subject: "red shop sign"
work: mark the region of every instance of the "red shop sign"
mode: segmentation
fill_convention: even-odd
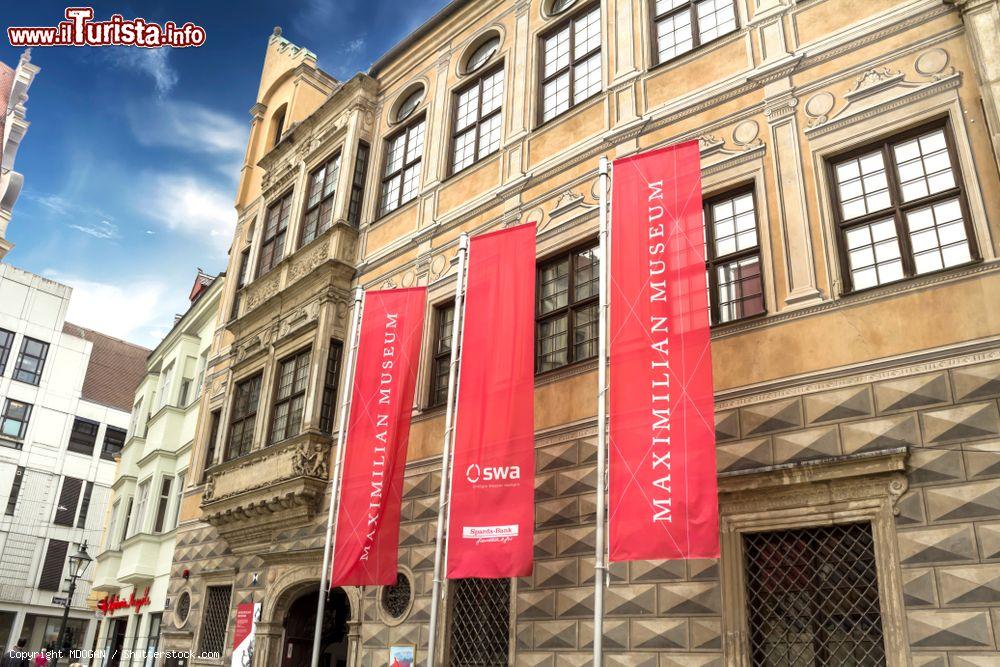
[[[134,591],[130,593],[128,598],[123,598],[116,594],[107,597],[97,602],[98,609],[106,616],[121,609],[132,608],[137,614],[143,606],[148,606],[151,602],[149,596],[149,587],[147,587],[141,597],[136,597]]]

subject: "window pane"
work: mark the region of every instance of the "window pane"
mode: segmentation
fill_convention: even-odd
[[[403,133],[389,141],[387,152],[386,165],[385,173],[388,175],[397,171],[401,168],[403,159],[403,153],[405,146],[405,133]]]
[[[568,72],[562,74],[558,77],[544,85],[543,92],[543,120],[547,120],[565,111],[569,108],[569,86],[570,76]]]
[[[601,54],[597,53],[581,63],[577,64],[574,68],[574,104],[578,103],[601,91]]]
[[[578,59],[599,48],[601,43],[600,27],[600,8],[596,8],[585,16],[574,21],[574,59]]]
[[[462,130],[476,123],[479,100],[479,87],[477,85],[459,94],[457,102],[456,117],[456,130]]]
[[[966,231],[959,200],[955,198],[907,213],[906,217],[914,258],[916,272],[920,274],[966,263],[972,260],[966,235]]]
[[[538,323],[539,367],[540,372],[556,368],[568,363],[568,342],[567,337],[568,317],[565,315],[544,321]]]
[[[385,183],[383,187],[382,200],[381,207],[384,212],[389,212],[398,207],[398,200],[402,179],[401,175],[397,175]]]
[[[494,152],[499,149],[500,143],[501,115],[495,115],[483,122],[480,131],[480,137],[478,151],[478,157],[482,158]]]
[[[719,319],[721,323],[759,314],[764,312],[763,294],[759,258],[755,256],[723,264],[717,267],[717,281],[719,312]]]
[[[897,144],[893,146],[903,201],[910,201],[955,187],[955,180],[943,130],[939,129],[914,139]]]
[[[543,75],[547,77],[559,70],[569,65],[569,44],[570,26],[566,26],[565,28],[554,34],[545,40],[544,49],[544,70]]]
[[[758,243],[756,228],[756,220],[753,205],[753,196],[749,192],[736,197],[713,204],[711,211],[715,241],[715,257],[721,257],[731,253],[756,247]]]
[[[880,150],[872,153],[840,163],[835,168],[841,202],[842,214],[845,220],[888,208],[891,204],[883,157]]]
[[[846,240],[848,252],[848,261],[854,289],[862,289],[898,280],[904,278],[898,240],[893,219],[889,218],[867,224],[858,226],[846,231]]]
[[[683,11],[657,21],[657,39],[658,57],[661,62],[668,60],[689,51],[693,46],[691,26],[691,17],[688,11]]]
[[[485,115],[497,109],[499,109],[502,103],[504,78],[504,71],[501,69],[483,80],[482,101],[482,115]]]
[[[402,188],[401,192],[400,203],[405,203],[411,200],[417,195],[419,188],[419,183],[422,164],[418,163],[413,166],[405,170],[403,174]]]
[[[590,248],[576,253],[574,284],[574,301],[579,301],[598,295],[599,285],[599,261],[597,248]]]
[[[569,268],[569,260],[565,259],[558,262],[549,264],[542,268],[541,272],[539,290],[539,313],[543,314],[548,313],[568,305],[568,296],[569,282],[568,278]]]
[[[700,42],[704,43],[722,35],[729,33],[736,29],[735,7],[732,0],[706,0],[696,4],[698,20]]]
[[[599,304],[593,304],[574,311],[574,328],[573,337],[574,347],[573,358],[575,362],[597,356],[598,333],[599,329],[598,322]]]
[[[457,136],[454,141],[454,151],[452,171],[457,172],[472,164],[475,160],[475,129],[473,128]]]
[[[423,150],[424,133],[426,122],[422,121],[407,131],[408,137],[406,156],[406,163],[409,164],[421,158]]]

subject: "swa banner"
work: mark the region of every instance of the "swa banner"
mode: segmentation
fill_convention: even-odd
[[[610,306],[609,554],[612,561],[719,557],[712,377],[698,142],[694,141],[614,161],[613,171]]]
[[[414,390],[425,310],[426,292],[424,288],[369,291],[365,295],[342,471],[331,581],[331,587],[349,585],[383,585],[396,583],[397,559],[402,487]]]
[[[528,576],[532,570],[534,511],[534,422],[533,417],[534,349],[535,225],[527,224],[471,238],[463,333],[448,536],[447,577],[452,578],[478,577],[489,578]]]

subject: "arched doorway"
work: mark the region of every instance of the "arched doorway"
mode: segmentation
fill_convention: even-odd
[[[284,636],[281,667],[309,667],[310,663],[314,630],[315,626],[318,589],[313,589],[298,597],[289,607],[283,621]],[[331,590],[326,603],[322,626],[320,667],[346,667],[348,658],[348,620],[350,616],[350,604],[346,594],[341,588]]]

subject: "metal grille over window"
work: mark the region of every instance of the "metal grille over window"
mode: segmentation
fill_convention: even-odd
[[[871,524],[862,523],[744,535],[749,640],[751,665],[828,666],[850,665],[871,666],[886,664]]]
[[[388,616],[393,619],[401,619],[408,609],[410,604],[411,594],[411,585],[407,576],[402,573],[398,573],[396,583],[390,586],[387,586],[382,589],[381,601],[383,609]]]
[[[453,588],[450,618],[449,665],[453,667],[507,667],[509,660],[510,612],[510,579],[474,579],[470,578],[450,581]]]
[[[229,607],[231,595],[231,586],[211,586],[207,588],[205,610],[203,616],[199,650],[203,653],[212,653],[221,656],[224,649],[229,612]]]

